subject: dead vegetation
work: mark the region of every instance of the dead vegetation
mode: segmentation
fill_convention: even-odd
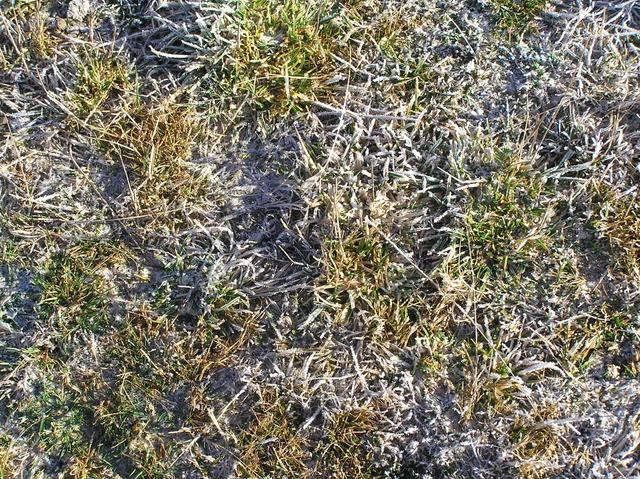
[[[597,221],[597,226],[601,232],[608,240],[612,248],[619,252],[619,258],[618,262],[632,274],[638,274],[638,263],[640,259],[640,215],[638,207],[639,203],[635,196],[617,198],[612,194],[608,200],[604,200],[601,212],[601,219]]]
[[[98,148],[117,164],[121,165],[126,172],[126,180],[130,195],[132,214],[151,213],[169,218],[177,216],[175,212],[179,207],[180,202],[196,199],[204,194],[206,179],[187,164],[200,134],[198,121],[189,106],[174,106],[168,103],[154,104],[149,105],[140,103],[126,108],[122,113],[108,123],[97,128]]]
[[[438,477],[635,477],[638,473],[640,394],[640,213],[638,207],[638,47],[640,12],[637,2],[507,0],[420,2],[365,0],[343,2],[250,0],[182,3],[73,1],[65,2],[15,2],[0,11],[0,477],[144,478],[209,477],[376,479]]]

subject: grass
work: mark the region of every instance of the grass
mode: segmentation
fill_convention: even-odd
[[[498,19],[498,24],[503,28],[514,31],[522,31],[526,29],[534,19],[538,15],[542,12],[547,5],[547,0],[492,0]]]
[[[114,55],[108,53],[94,52],[86,52],[76,64],[77,72],[76,79],[71,98],[75,114],[86,121],[94,114],[111,98],[118,94],[131,88],[130,74],[124,63]]]
[[[363,4],[358,5],[357,2],[350,2],[356,5],[350,5],[349,12],[354,18],[358,18],[361,24],[368,24],[369,28],[367,34],[371,35],[373,42],[379,47],[382,52],[390,58],[399,59],[402,52],[408,50],[412,45],[412,34],[414,30],[420,26],[420,22],[413,11],[405,6],[398,8],[394,6],[387,8],[374,18],[371,17],[372,10],[369,5]]]
[[[68,338],[77,330],[96,331],[106,324],[109,314],[109,305],[110,287],[105,277],[101,275],[101,269],[120,261],[119,252],[113,245],[100,242],[84,241],[53,255],[45,264],[43,274],[38,277],[36,283],[42,292],[38,303],[42,320],[54,324],[54,330],[58,332],[63,339]]]
[[[326,282],[331,285],[335,285],[337,295],[342,291],[351,291],[367,293],[375,291],[385,287],[389,284],[389,249],[375,232],[364,229],[353,233],[346,238],[329,241],[326,246],[327,267]]]
[[[56,42],[56,39],[50,34],[46,24],[44,15],[36,13],[29,18],[28,43],[30,52],[39,60],[47,59],[53,54]]]
[[[612,477],[636,475],[640,342],[638,171],[633,157],[638,141],[639,68],[634,36],[640,12],[633,2],[453,1],[222,0],[214,2],[106,2],[84,17],[65,5],[18,2],[0,10],[0,361],[0,477],[115,479],[179,477],[349,479]]]
[[[109,123],[98,129],[98,147],[112,159],[122,164],[128,173],[127,177],[134,211],[152,211],[169,214],[179,201],[196,198],[203,193],[204,183],[203,179],[188,167],[187,163],[199,137],[199,123],[192,109],[187,106],[176,106],[166,103],[152,105],[134,104]]]
[[[557,471],[557,465],[551,466],[549,462],[553,463],[561,448],[561,439],[554,430],[552,426],[547,426],[548,422],[558,419],[559,413],[555,405],[536,406],[532,412],[532,417],[529,423],[522,419],[518,420],[514,423],[511,438],[516,456],[522,461],[519,470],[523,478],[532,479],[547,477]]]
[[[339,479],[372,477],[370,474],[374,473],[373,458],[366,446],[367,441],[371,439],[370,434],[376,429],[376,414],[367,408],[365,409],[356,409],[337,413],[331,419],[328,425],[324,442],[318,455],[321,459],[320,474],[329,477],[335,477]]]
[[[197,123],[188,108],[176,108],[162,105],[137,105],[117,122],[109,126],[101,139],[103,148],[113,156],[120,158],[132,167],[133,171],[141,176],[145,175],[152,180],[156,176],[163,180],[175,172],[180,161],[186,160],[191,156],[192,144],[197,136]]]
[[[367,409],[359,409],[336,413],[328,422],[323,440],[314,451],[310,449],[309,439],[300,431],[301,421],[300,413],[293,404],[289,404],[282,398],[267,396],[259,398],[259,405],[252,423],[240,437],[243,452],[239,459],[239,472],[248,477],[333,477],[341,479],[352,478],[362,479],[371,477],[374,470],[373,459],[365,447],[368,436],[375,428],[376,415]]]
[[[421,357],[419,363],[420,370],[426,375],[446,373],[448,364],[448,353],[456,348],[455,339],[449,332],[436,330],[425,335],[421,338],[424,342],[425,351]]]
[[[25,65],[28,60],[38,63],[45,62],[53,57],[58,40],[51,30],[44,7],[40,1],[34,2],[18,2],[6,7],[6,16],[1,35],[5,44],[0,60],[4,71],[8,72],[14,65],[20,64]]]
[[[601,212],[601,218],[596,221],[596,227],[605,237],[612,248],[618,252],[618,264],[631,273],[638,272],[640,257],[640,213],[637,199],[632,196],[619,198],[612,194],[604,200]]]
[[[13,443],[11,436],[3,434],[0,435],[0,478],[2,479],[9,478],[12,473],[16,470],[17,466],[14,460]]]
[[[463,400],[459,411],[465,420],[472,420],[480,415],[485,415],[489,417],[497,417],[510,413],[516,408],[525,388],[523,383],[514,373],[508,361],[500,353],[500,345],[495,343],[492,347],[480,341],[466,340],[464,344],[462,364],[465,372],[465,378],[460,395]]]
[[[324,299],[331,307],[336,309],[335,316],[338,322],[350,323],[357,320],[357,315],[366,310],[367,317],[363,327],[375,339],[390,340],[398,344],[405,345],[413,340],[422,327],[417,319],[426,307],[421,294],[407,294],[394,285],[395,266],[392,262],[392,251],[378,232],[365,227],[357,229],[345,237],[328,240],[324,246],[324,260],[325,270],[318,282],[318,290],[323,293]]]
[[[115,346],[113,350],[116,360],[122,361],[124,370],[136,370],[142,375],[152,372],[158,379],[164,377],[171,381],[176,380],[199,381],[209,373],[219,367],[225,366],[236,349],[242,347],[250,336],[254,328],[251,318],[244,318],[238,313],[232,311],[214,316],[202,316],[195,321],[193,332],[180,325],[180,320],[175,316],[156,315],[146,307],[129,315],[126,327],[121,330],[114,339]],[[176,341],[166,345],[161,352],[155,351],[153,345],[158,341],[168,341],[172,337]],[[140,355],[135,351],[148,351],[148,355]]]
[[[302,423],[299,413],[284,398],[280,398],[274,392],[268,392],[258,400],[259,407],[255,410],[252,422],[241,435],[239,439],[242,451],[238,462],[239,466],[239,473],[247,477],[310,477],[307,462],[311,456],[307,450],[307,440],[299,434],[298,429]]]
[[[523,463],[520,467],[520,472],[523,477],[532,479],[546,477],[553,471],[544,467],[544,464],[548,458],[556,453],[558,438],[549,428],[542,427],[529,429],[523,428],[516,433],[517,440],[515,449],[516,454]]]
[[[471,258],[477,258],[476,266],[480,277],[485,273],[494,274],[520,268],[550,247],[547,222],[550,208],[541,201],[545,186],[543,180],[535,175],[527,166],[526,162],[522,162],[508,154],[498,156],[499,169],[480,190],[478,197],[474,198],[460,240],[461,247],[469,249]]]
[[[243,104],[278,115],[300,111],[303,105],[314,99],[328,88],[322,84],[331,75],[335,62],[330,55],[338,48],[338,41],[341,31],[338,27],[339,14],[329,2],[319,1],[300,2],[288,0],[282,2],[270,0],[244,0],[234,15],[238,30],[237,42],[230,49],[223,63],[213,66],[219,70],[212,85],[214,95],[222,94],[232,108],[239,108]]]
[[[26,403],[22,412],[28,424],[26,428],[28,434],[34,438],[45,451],[60,457],[66,457],[78,450],[84,443],[83,429],[85,424],[85,411],[73,402],[71,392],[57,389],[55,385],[45,382],[36,397]]]
[[[45,451],[49,458],[59,458],[73,477],[102,477],[115,469],[124,470],[133,477],[165,477],[172,472],[180,452],[167,433],[181,428],[181,420],[187,420],[191,428],[203,428],[210,420],[208,415],[199,419],[194,413],[201,404],[175,404],[176,393],[183,387],[193,388],[212,372],[231,363],[232,355],[245,346],[250,330],[226,332],[219,327],[222,320],[202,319],[194,328],[189,328],[177,318],[160,315],[147,306],[129,314],[124,322],[112,321],[100,331],[103,350],[94,352],[97,361],[105,370],[94,366],[78,370],[73,367],[61,368],[59,362],[53,361],[50,369],[56,376],[55,380],[45,380],[32,398],[18,406],[16,413],[22,418],[20,427],[25,437]],[[79,380],[73,381],[69,374],[82,375]],[[233,313],[230,306],[225,314],[229,319]],[[70,354],[66,360],[68,365],[72,359]]]

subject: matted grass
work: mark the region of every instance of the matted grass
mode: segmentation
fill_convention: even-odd
[[[637,476],[640,354],[638,147],[640,8],[633,2],[538,1],[224,0],[209,2],[72,1],[68,2],[15,2],[0,12],[0,477],[115,479],[180,478],[268,478],[347,479],[631,477]]]

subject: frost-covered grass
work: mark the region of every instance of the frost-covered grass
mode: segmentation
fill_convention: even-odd
[[[0,14],[0,478],[453,478],[634,477],[640,473],[640,6],[637,1],[557,0],[415,0],[150,2],[73,0],[61,2],[21,1],[4,4]]]

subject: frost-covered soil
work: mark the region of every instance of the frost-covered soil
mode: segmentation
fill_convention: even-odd
[[[640,1],[601,1],[579,0],[412,0],[147,2],[64,0],[3,2],[0,18],[0,478],[590,478],[640,477]]]

